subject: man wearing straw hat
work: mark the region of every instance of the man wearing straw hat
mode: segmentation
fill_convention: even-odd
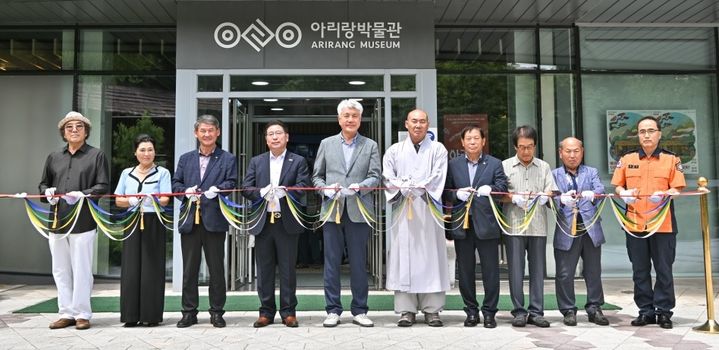
[[[91,215],[87,205],[83,205],[74,224],[63,220],[72,212],[74,205],[82,198],[89,195],[101,195],[107,193],[109,188],[109,164],[105,155],[102,151],[87,144],[86,140],[91,131],[91,122],[79,112],[70,111],[58,124],[59,133],[67,145],[61,149],[50,154],[46,160],[39,188],[51,205],[51,217],[57,230],[50,235],[49,245],[52,258],[52,272],[58,291],[58,306],[60,318],[49,325],[49,329],[59,329],[75,325],[76,329],[84,330],[90,328],[90,321],[92,314],[90,301],[93,284],[92,264],[96,233],[96,224]],[[70,233],[63,239],[58,239],[68,232]],[[59,201],[59,194],[64,201]]]
[[[611,183],[616,186],[615,191],[627,205],[627,217],[633,223],[622,225],[627,232],[626,243],[629,258],[632,264],[634,288],[634,300],[639,310],[639,315],[631,322],[632,326],[642,326],[658,323],[662,328],[669,329],[673,327],[671,316],[675,301],[672,267],[675,258],[677,226],[671,201],[665,202],[668,197],[678,194],[686,185],[681,160],[678,156],[658,146],[662,135],[660,122],[652,116],[645,116],[639,120],[636,129],[641,148],[623,155],[617,164]],[[654,224],[651,220],[662,212],[659,207],[662,202],[670,206],[668,215]],[[651,276],[652,264],[656,274],[656,279],[653,289]]]
[[[599,177],[597,169],[581,164],[584,150],[582,141],[573,137],[567,137],[559,143],[559,157],[564,165],[553,170],[554,180],[562,194],[556,202],[558,206],[557,221],[554,237],[554,253],[556,265],[556,293],[559,310],[564,315],[563,323],[568,326],[577,326],[576,315],[577,311],[574,284],[575,272],[580,256],[583,262],[583,274],[587,288],[587,300],[585,307],[589,322],[604,326],[609,324],[601,309],[604,299],[601,277],[601,246],[605,241],[597,207],[599,202],[594,196],[604,194],[604,187]]]

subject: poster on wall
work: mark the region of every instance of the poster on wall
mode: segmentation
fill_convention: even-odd
[[[613,173],[617,163],[621,156],[628,151],[639,148],[636,124],[642,118],[646,116],[652,116],[658,119],[662,130],[662,138],[660,142],[660,146],[678,155],[681,159],[685,174],[698,174],[696,110],[606,110],[608,145],[608,165],[609,172]]]
[[[465,153],[461,143],[461,132],[466,126],[473,125],[479,126],[484,132],[487,139],[482,152],[485,154],[489,154],[489,132],[488,115],[485,113],[481,113],[477,114],[467,114],[445,115],[443,117],[443,142],[448,152],[450,159]]]

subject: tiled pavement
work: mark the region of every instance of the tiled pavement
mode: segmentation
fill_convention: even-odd
[[[433,328],[420,324],[407,328],[398,328],[395,323],[398,317],[391,312],[369,312],[376,324],[374,328],[361,328],[352,324],[349,312],[342,316],[342,325],[332,329],[322,328],[323,312],[302,312],[298,314],[300,328],[290,329],[278,323],[262,329],[254,329],[251,325],[257,314],[253,312],[228,312],[225,317],[229,325],[223,329],[215,329],[209,323],[209,315],[200,313],[200,324],[186,329],[177,329],[174,324],[181,318],[178,312],[166,312],[164,325],[153,328],[122,328],[117,313],[96,313],[90,330],[80,331],[70,328],[59,330],[48,330],[48,324],[56,318],[56,314],[13,314],[12,311],[55,296],[54,286],[48,285],[0,285],[0,349],[30,349],[41,348],[64,349],[100,348],[105,349],[140,349],[155,348],[178,349],[339,349],[343,350],[360,349],[539,349],[549,348],[564,349],[587,349],[591,348],[614,349],[704,349],[719,348],[719,336],[693,332],[692,327],[703,323],[706,319],[704,284],[702,279],[676,279],[677,306],[674,317],[675,327],[671,330],[664,330],[655,325],[634,328],[628,324],[636,313],[631,294],[631,281],[627,279],[605,279],[605,301],[621,306],[622,310],[605,312],[612,324],[606,328],[587,323],[583,311],[578,314],[579,325],[575,327],[563,326],[559,311],[549,311],[545,314],[552,324],[548,329],[511,327],[509,312],[499,311],[497,329],[467,328],[461,326],[465,315],[460,311],[442,312],[445,328]],[[119,295],[118,284],[96,284],[93,295]],[[547,280],[546,291],[553,294],[554,284]],[[577,281],[577,293],[583,293],[583,281]],[[507,285],[502,284],[502,293],[508,292]]]

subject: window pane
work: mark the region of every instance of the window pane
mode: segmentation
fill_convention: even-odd
[[[436,29],[436,60],[453,61],[460,68],[489,70],[536,69],[535,50],[535,37],[533,29],[473,29],[469,28],[459,29]]]
[[[222,92],[223,84],[223,75],[198,75],[198,83],[197,92]]]
[[[175,98],[175,76],[115,76],[81,75],[78,82],[77,102],[80,112],[93,121],[93,126],[89,139],[89,143],[104,150],[111,162],[111,192],[115,190],[122,170],[137,164],[137,160],[134,154],[134,138],[141,133],[150,134],[155,140],[156,155],[155,163],[174,172]],[[98,274],[116,276],[120,275],[122,243],[113,241],[100,234],[98,238]],[[166,244],[166,258],[171,262],[172,254],[172,235],[168,233]],[[100,202],[109,208],[114,205],[114,201],[108,199]],[[167,264],[166,277],[171,276],[171,264]]]
[[[176,33],[174,29],[146,29],[140,30],[122,29],[114,30],[80,30],[80,56],[79,65],[81,70],[147,71],[170,70],[175,70]]]
[[[74,30],[0,30],[0,71],[51,71],[72,70],[74,62]]]
[[[650,69],[665,70],[713,69],[716,64],[713,29],[709,28],[580,28],[582,69]]]
[[[565,29],[542,29],[539,31],[540,47],[540,69],[545,70],[569,70],[573,69],[573,61],[575,53],[573,40],[572,29],[567,28]]]
[[[487,133],[486,151],[500,159],[505,159],[515,154],[510,139],[511,133],[516,126],[528,124],[536,126],[536,105],[535,101],[536,91],[536,81],[533,75],[522,74],[516,75],[481,75],[459,74],[441,74],[437,75],[438,113],[439,130],[444,130],[443,142],[452,156],[463,155],[459,134],[463,127],[467,125],[476,124],[485,129]]]
[[[230,76],[231,91],[383,91],[384,81],[383,76],[377,76]]]
[[[414,75],[391,75],[391,91],[415,91],[416,80]]]
[[[688,189],[695,188],[698,176],[717,179],[716,144],[717,128],[716,79],[713,75],[595,75],[585,74],[582,79],[583,93],[583,124],[585,139],[585,163],[598,168],[603,183],[611,191],[612,162],[620,157],[612,151],[617,145],[639,148],[635,124],[640,116],[653,115],[665,118],[660,146],[676,150],[684,163],[684,172]],[[702,251],[697,198],[693,197],[678,197],[673,204],[679,230],[676,259],[674,266],[675,275],[697,275],[703,268],[702,260],[696,258],[696,252]],[[608,242],[603,249],[603,274],[627,276],[629,263],[626,253],[624,235],[617,225],[604,224],[603,228]],[[717,209],[716,193],[709,195],[710,227],[716,227]],[[603,214],[606,219],[613,215],[607,206]],[[616,130],[610,134],[607,129]],[[716,229],[712,234],[716,237]]]

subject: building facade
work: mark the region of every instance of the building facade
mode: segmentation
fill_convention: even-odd
[[[265,151],[261,130],[265,122],[278,118],[290,124],[290,148],[312,160],[320,139],[337,132],[335,105],[342,98],[360,98],[365,108],[361,132],[377,140],[383,150],[402,137],[404,116],[415,106],[429,111],[433,134],[448,147],[451,157],[461,154],[457,133],[465,124],[479,124],[488,131],[488,152],[501,159],[515,154],[509,137],[515,126],[530,124],[541,132],[536,156],[558,166],[557,143],[571,134],[585,140],[585,163],[598,168],[608,189],[613,167],[621,153],[637,144],[630,129],[638,116],[654,115],[668,122],[662,145],[681,155],[688,184],[693,188],[699,176],[717,180],[719,41],[719,4],[708,0],[629,1],[514,0],[458,1],[238,1],[126,0],[122,2],[73,0],[60,2],[9,0],[0,10],[0,118],[11,127],[1,129],[3,174],[0,193],[36,192],[45,155],[62,145],[54,125],[70,109],[78,110],[94,122],[89,144],[102,148],[111,158],[113,187],[122,169],[133,163],[130,141],[139,130],[150,131],[158,140],[158,163],[172,170],[179,155],[196,147],[191,125],[199,114],[211,113],[222,120],[221,146],[238,156],[241,175],[251,156]],[[0,253],[0,272],[50,274],[50,263],[46,242],[34,233],[19,202],[4,200],[0,216],[3,226]],[[701,275],[703,271],[697,197],[681,197],[675,205],[680,230],[675,267],[676,275]],[[630,276],[623,234],[606,207],[604,225],[607,238],[603,260],[605,276]],[[228,269],[234,289],[253,279],[252,257],[244,235],[233,231],[228,242]],[[100,235],[97,248],[96,275],[118,276],[121,246]],[[378,289],[382,286],[384,238],[378,233],[372,241],[369,271]],[[181,280],[179,237],[168,237],[168,279]],[[711,234],[716,238],[717,196],[710,194]],[[551,245],[548,249],[548,276],[553,276]]]

